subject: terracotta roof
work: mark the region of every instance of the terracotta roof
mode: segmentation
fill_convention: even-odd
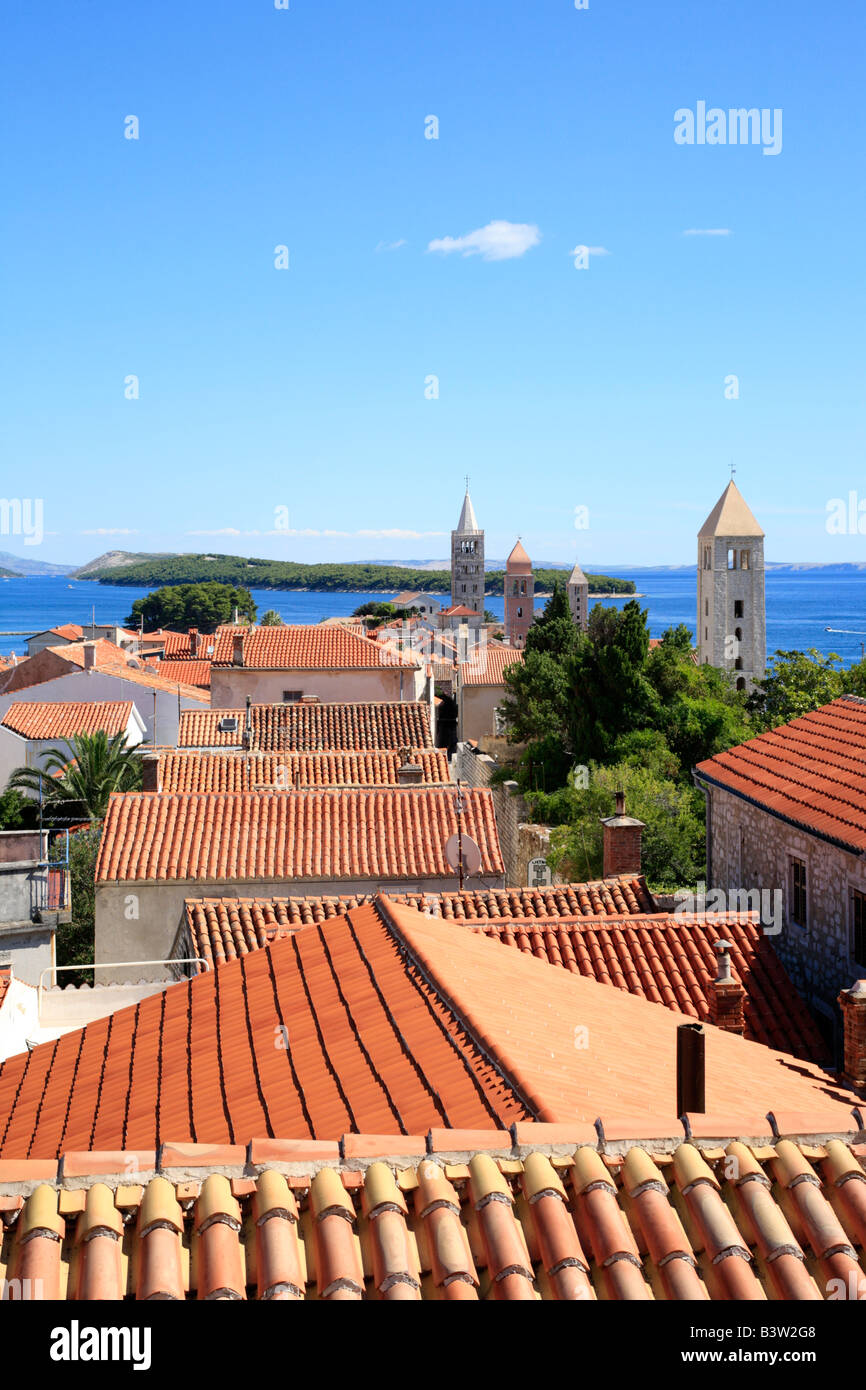
[[[618,902],[626,895],[629,903],[625,914],[596,917],[554,912],[545,917],[543,910],[530,916],[510,915],[511,899],[533,898],[533,891],[495,890],[491,893],[389,894],[390,901],[406,904],[435,917],[466,924],[494,940],[529,953],[569,971],[614,986],[704,1022],[709,1021],[709,995],[718,964],[712,943],[725,939],[731,942],[732,976],[745,987],[746,1037],[785,1052],[823,1064],[830,1060],[825,1042],[759,923],[747,913],[652,915],[640,909],[653,906],[642,882],[623,880],[622,889],[614,885]],[[188,899],[184,907],[190,947],[182,952],[219,965],[267,945],[309,925],[344,915],[373,896],[322,898]],[[597,885],[568,885],[564,893],[589,907],[587,889]],[[562,899],[563,889],[543,890]],[[504,900],[504,912],[498,913],[496,899]]]
[[[231,964],[180,984],[0,1064],[0,1158],[55,1158],[66,1150],[153,1150],[165,1143],[243,1144],[258,1134],[335,1140],[344,1133],[418,1135],[436,1127],[502,1130],[524,1118],[565,1125],[602,1123],[605,1135],[637,1138],[676,1130],[675,1032],[684,1016],[500,946],[469,930],[452,928],[382,898],[340,920],[310,928]],[[717,1136],[765,1133],[771,1111],[783,1133],[849,1133],[856,1094],[821,1069],[710,1026],[705,1030],[707,1114],[699,1119]]]
[[[596,1134],[577,1124],[557,1127],[522,1121],[501,1134],[432,1129],[425,1135],[344,1135],[339,1144],[263,1137],[242,1145],[167,1144],[161,1151],[65,1152],[61,1165],[37,1160],[4,1163],[0,1191],[7,1222],[0,1257],[10,1279],[28,1279],[35,1299],[104,1300],[248,1299],[350,1301],[596,1301],[808,1300],[866,1298],[863,1264],[866,1145],[854,1133],[822,1142],[779,1139],[747,1145],[718,1135],[710,1145],[672,1134],[667,1143],[647,1139],[599,1151]]]
[[[380,668],[397,665],[413,667],[418,664],[408,654],[399,658],[383,650],[379,644],[346,628],[329,625],[285,625],[280,627],[222,628],[217,630],[213,661],[214,666],[228,668],[233,666],[233,647],[235,635],[243,636],[243,666],[248,669],[301,670]]]
[[[733,913],[636,915],[625,918],[563,918],[554,922],[515,919],[479,923],[475,929],[500,942],[518,948],[568,970],[615,986],[706,1023],[709,1019],[709,998],[718,963],[712,943],[729,940],[732,977],[745,988],[745,1036],[781,1051],[824,1064],[830,1060],[826,1044],[755,915]]]
[[[199,687],[182,682],[165,675],[161,674],[149,667],[137,667],[127,664],[105,662],[100,665],[101,672],[156,690],[179,694],[182,698],[192,699],[205,705],[209,704],[209,696]]]
[[[62,637],[71,642],[81,640],[84,636],[84,628],[75,624],[64,624],[48,629],[52,634]]]
[[[848,694],[812,712],[698,764],[696,772],[704,779],[747,799],[767,811],[858,853],[866,849],[866,700]]]
[[[522,573],[528,569],[531,574],[531,560],[520,540],[518,539],[508,557],[506,563],[506,569],[512,569],[518,573]]]
[[[310,702],[270,705],[252,705],[250,709],[251,750],[262,752],[314,752],[399,750],[403,748],[432,748],[428,706],[420,702],[402,702],[326,703]],[[246,713],[245,708],[181,711],[178,743],[180,748],[240,748]],[[238,721],[235,730],[221,732],[218,725],[226,719]]]
[[[453,617],[463,616],[468,617],[478,617],[478,610],[473,609],[463,604],[457,604],[440,610],[440,616]]]
[[[524,660],[523,650],[488,643],[485,647],[477,649],[469,660],[460,664],[459,677],[461,685],[503,685],[505,669],[512,664]]]
[[[96,874],[96,881],[144,881],[371,878],[375,880],[449,878],[455,876],[444,857],[444,846],[456,829],[456,788],[421,787],[380,789],[358,788],[182,795],[178,794],[124,793],[112,795],[104,823]],[[477,843],[482,853],[481,875],[504,874],[491,792],[484,788],[464,791],[464,829]]]
[[[160,660],[156,669],[158,673],[168,680],[198,687],[209,689],[211,684],[211,661],[207,659],[192,659],[179,658]]]
[[[567,585],[584,585],[589,582],[578,561],[576,561],[569,575]]]
[[[346,786],[397,786],[404,759],[399,753],[383,751],[363,754],[345,753],[308,754],[214,753],[179,752],[163,754],[159,760],[159,791],[164,792],[207,792],[250,791],[260,787],[292,788]],[[450,784],[447,756],[443,751],[412,750],[407,761],[422,768],[422,785]]]
[[[563,885],[544,889],[471,889],[419,894],[389,894],[389,901],[410,905],[432,917],[473,925],[515,920],[555,925],[563,918],[570,920],[581,913],[590,916],[645,914],[656,906],[642,877],[626,876],[601,882]],[[342,916],[373,900],[373,894],[334,896],[277,897],[240,899],[236,897],[189,899],[185,903],[187,926],[194,949],[185,953],[218,963],[235,958],[299,928]]]
[[[24,738],[43,740],[66,740],[78,734],[103,731],[110,737],[126,731],[132,714],[133,702],[81,702],[67,701],[57,702],[17,701],[10,706],[2,718],[2,726],[12,730]]]

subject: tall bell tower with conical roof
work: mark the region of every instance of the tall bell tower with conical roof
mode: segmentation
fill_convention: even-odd
[[[534,618],[534,578],[530,559],[519,538],[507,559],[504,584],[505,634],[506,641],[513,647],[523,647]]]
[[[466,607],[483,616],[485,591],[484,532],[478,526],[469,492],[469,478],[457,528],[451,532],[451,604]]]
[[[766,661],[766,634],[764,568],[764,534],[732,478],[698,534],[697,609],[698,662],[733,672],[737,689],[749,690],[764,676]]]

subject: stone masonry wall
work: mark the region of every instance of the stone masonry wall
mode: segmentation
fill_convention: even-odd
[[[547,827],[531,824],[528,807],[515,781],[510,781],[490,787],[490,780],[498,765],[496,759],[484,753],[474,753],[467,744],[459,743],[452,763],[452,774],[468,787],[489,787],[493,795],[496,819],[505,868],[505,886],[522,887],[528,884],[528,863],[533,857],[546,856],[549,849],[550,834]],[[554,882],[561,881],[558,876],[554,876]],[[509,744],[509,753],[514,750]]]

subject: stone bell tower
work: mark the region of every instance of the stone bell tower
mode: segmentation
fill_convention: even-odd
[[[457,528],[451,532],[451,606],[464,606],[483,616],[485,591],[484,532],[478,526],[470,496],[467,478],[467,488]]]
[[[519,538],[507,559],[504,584],[505,612],[505,640],[513,647],[523,647],[534,618],[534,580],[531,561]]]
[[[732,479],[698,534],[697,600],[698,656],[700,664],[709,664],[734,673],[736,688],[748,691],[764,676],[766,660],[766,635],[764,569],[764,533]]]

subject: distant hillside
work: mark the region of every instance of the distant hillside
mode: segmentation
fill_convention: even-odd
[[[410,589],[446,594],[450,592],[450,571],[412,570],[397,565],[351,564],[325,564],[311,565],[227,555],[184,555],[154,556],[136,563],[124,559],[120,564],[100,565],[96,560],[76,573],[77,578],[97,579],[100,583],[141,587],[154,587],[211,581],[260,589],[396,593]],[[633,593],[636,589],[633,581],[595,574],[588,577],[591,592]],[[550,569],[535,569],[535,577],[538,590],[549,591],[555,580],[564,578],[562,572]],[[505,573],[495,570],[486,575],[487,592],[491,595],[503,594]]]
[[[120,550],[111,550],[73,571],[73,577],[77,579],[96,578],[108,571],[127,566],[153,562],[176,556],[177,552],[150,553],[146,552],[128,552]]]
[[[9,552],[0,552],[0,562],[3,566],[3,572],[9,576],[29,576],[33,575],[54,576],[65,576],[71,574],[75,567],[70,565],[58,564],[36,560],[29,557],[22,558]]]

